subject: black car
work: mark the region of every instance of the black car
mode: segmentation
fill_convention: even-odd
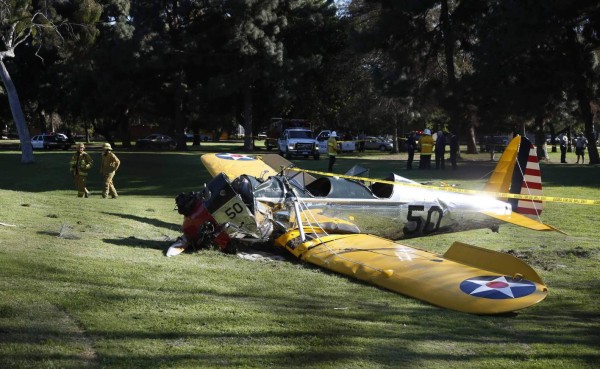
[[[136,140],[136,148],[147,149],[174,149],[176,146],[176,141],[169,136],[161,134],[151,134],[145,138]]]

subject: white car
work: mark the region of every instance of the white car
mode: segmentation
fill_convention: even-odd
[[[35,149],[48,149],[59,148],[64,150],[68,150],[72,144],[66,135],[58,133],[54,134],[43,134],[34,136],[31,140],[32,148]]]
[[[328,130],[323,130],[315,137],[318,142],[319,146],[319,150],[321,154],[326,154],[328,150],[327,149],[327,142],[329,138],[332,131]],[[356,150],[356,145],[355,141],[344,141],[339,137],[337,137],[338,145],[341,152],[352,152]]]

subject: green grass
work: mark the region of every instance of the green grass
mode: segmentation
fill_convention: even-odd
[[[211,143],[188,153],[116,151],[123,164],[114,181],[121,196],[115,200],[100,198],[100,176],[94,169],[89,176],[90,199],[78,199],[67,170],[71,151],[35,152],[36,164],[21,165],[18,151],[0,151],[0,222],[16,226],[0,226],[0,368],[285,368],[575,368],[596,367],[600,361],[599,254],[598,229],[599,207],[547,202],[542,219],[567,233],[538,233],[506,225],[497,233],[481,230],[412,239],[403,243],[443,253],[454,240],[517,254],[536,269],[549,287],[549,295],[542,303],[514,314],[499,316],[475,316],[439,308],[289,259],[283,262],[252,262],[212,250],[166,258],[162,253],[180,233],[181,216],[173,209],[176,194],[198,189],[210,178],[198,159],[203,152],[240,150],[238,145],[223,146]],[[395,172],[417,180],[452,183],[464,188],[480,188],[493,165],[483,153],[477,157],[465,155],[458,171],[406,171],[402,155],[376,154],[340,156],[334,170],[341,174],[356,163],[370,168],[373,178]],[[559,164],[555,153],[549,162],[542,165],[546,195],[600,199],[600,167]],[[326,171],[327,160],[294,160],[302,168]],[[98,169],[99,151],[90,151]]]

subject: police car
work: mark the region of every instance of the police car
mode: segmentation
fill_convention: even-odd
[[[32,148],[35,149],[59,149],[68,150],[72,144],[69,140],[66,135],[59,133],[54,134],[43,134],[34,136],[31,140]]]

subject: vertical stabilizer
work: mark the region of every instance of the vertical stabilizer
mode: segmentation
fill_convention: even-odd
[[[521,143],[513,177],[510,193],[525,195],[543,196],[542,188],[541,173],[538,159],[535,147],[531,143],[528,139],[523,138]],[[531,200],[511,199],[510,202],[514,210],[519,213],[526,215],[539,216],[543,208],[543,203],[539,200]]]
[[[535,148],[526,137],[517,136],[511,140],[501,157],[484,190],[490,192],[507,193],[527,195],[542,196],[542,191],[541,172]],[[509,203],[511,203],[513,211],[527,215],[540,216],[543,206],[542,202],[538,200],[531,200],[509,199]]]
[[[510,141],[499,160],[494,171],[484,189],[484,191],[505,193],[509,192],[511,185],[515,164],[521,141],[521,136],[517,136]]]

